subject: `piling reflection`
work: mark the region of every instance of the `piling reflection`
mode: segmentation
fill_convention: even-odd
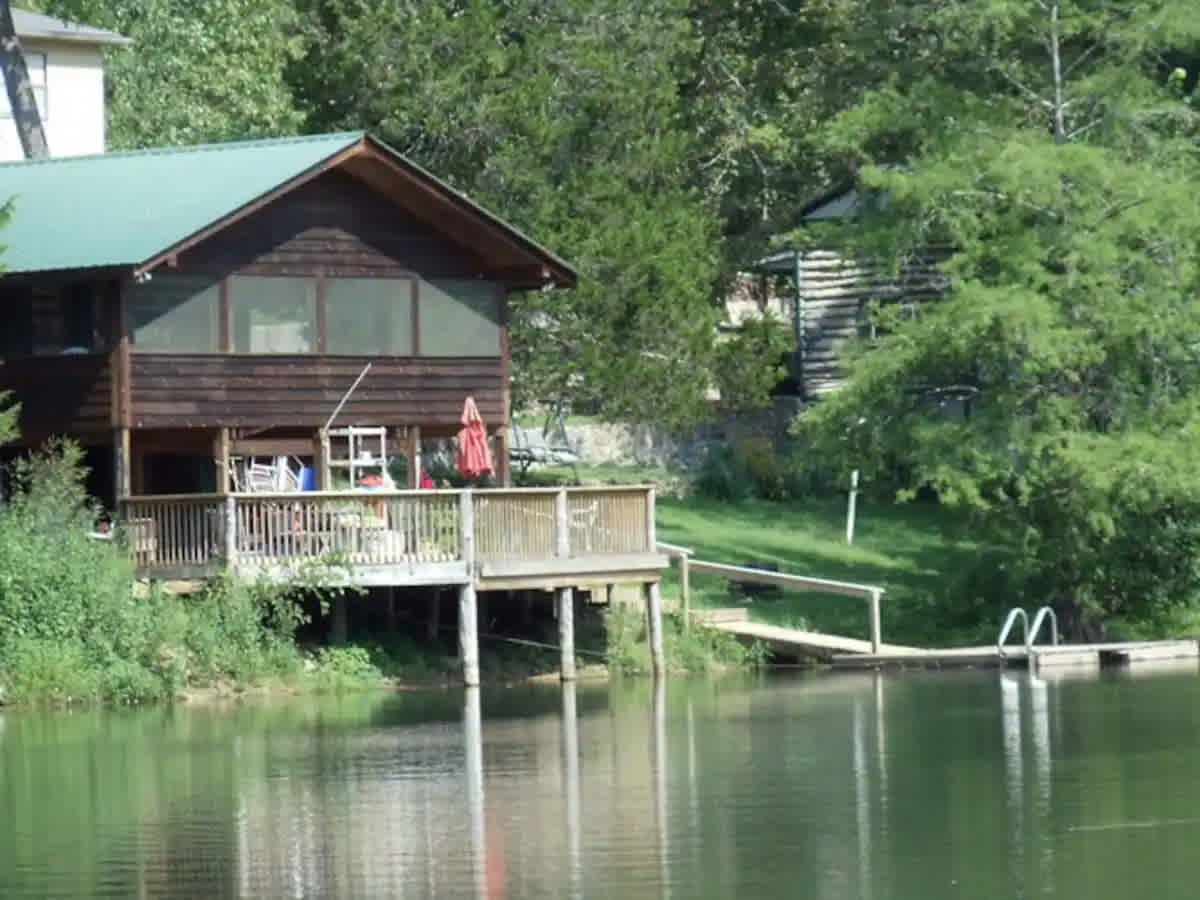
[[[474,878],[475,896],[482,899],[488,897],[486,825],[484,805],[484,788],[482,734],[482,716],[480,690],[477,686],[464,689],[463,723],[464,763],[472,858],[472,873]]]
[[[568,896],[574,898],[582,896],[582,852],[581,793],[577,701],[575,682],[564,682],[562,690],[563,778],[563,793],[565,801],[565,820],[567,840],[568,872]]]
[[[654,780],[655,808],[662,890],[662,897],[667,898],[671,896],[670,843],[668,812],[667,770],[668,766],[666,716],[667,679],[659,677],[654,680],[652,704],[652,769]]]

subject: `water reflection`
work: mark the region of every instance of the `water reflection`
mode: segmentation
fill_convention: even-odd
[[[476,897],[486,898],[489,894],[486,828],[484,809],[484,789],[481,698],[479,687],[467,687],[464,692],[463,731],[466,791],[469,814],[473,872]]]
[[[653,683],[653,694],[651,707],[653,722],[652,732],[653,736],[651,764],[654,779],[655,809],[662,892],[660,896],[667,898],[671,896],[670,886],[671,882],[670,863],[671,849],[669,833],[667,780],[668,765],[666,727],[666,700],[667,678],[656,678]]]
[[[1084,897],[1191,896],[1200,789],[1194,751],[1200,740],[1200,687],[1194,677],[1042,680],[992,672],[641,683],[308,702],[283,710],[185,710],[128,716],[8,716],[0,747],[0,897],[517,897],[544,900],[581,896],[714,898],[776,896],[831,898]]]
[[[569,878],[568,896],[574,898],[582,896],[582,870],[581,843],[582,839],[580,770],[576,682],[570,681],[562,684],[563,780],[563,791],[566,809],[565,820],[567,843]]]

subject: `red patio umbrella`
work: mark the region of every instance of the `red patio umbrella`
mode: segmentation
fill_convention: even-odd
[[[459,472],[468,479],[473,479],[483,474],[491,473],[493,469],[491,453],[487,438],[485,425],[479,413],[473,397],[467,396],[460,420],[462,426],[457,435],[457,455],[456,466]]]

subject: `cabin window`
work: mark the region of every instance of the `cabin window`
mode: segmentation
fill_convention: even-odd
[[[129,311],[132,348],[134,352],[161,353],[212,353],[220,351],[219,316],[220,295],[219,284],[210,278],[181,275],[161,274],[146,282],[129,286],[126,296]]]
[[[501,351],[500,302],[496,286],[488,281],[460,279],[451,280],[421,281],[419,287],[419,343],[421,356],[499,356]]]
[[[325,283],[325,351],[331,354],[360,355],[407,356],[413,353],[412,309],[413,281],[409,279],[377,278],[328,278]]]
[[[48,120],[47,67],[47,57],[45,53],[25,51],[24,55],[31,87],[39,114],[43,121]],[[11,107],[8,102],[2,102],[0,106],[0,119],[12,119]]]
[[[101,327],[102,301],[92,284],[78,283],[69,286],[62,294],[61,301],[63,324],[63,352],[89,353],[104,349],[105,343]]]
[[[260,354],[303,354],[316,352],[316,280],[309,278],[258,277],[235,276],[228,280],[228,297],[231,328],[231,351],[235,353]]]
[[[9,288],[0,293],[0,356],[5,359],[32,356],[34,344],[32,293],[26,288]]]

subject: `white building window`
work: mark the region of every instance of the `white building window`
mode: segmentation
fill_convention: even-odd
[[[47,74],[47,58],[45,53],[28,51],[24,54],[35,101],[41,118],[44,122],[48,117]],[[11,119],[13,114],[6,95],[0,106],[0,118]]]

